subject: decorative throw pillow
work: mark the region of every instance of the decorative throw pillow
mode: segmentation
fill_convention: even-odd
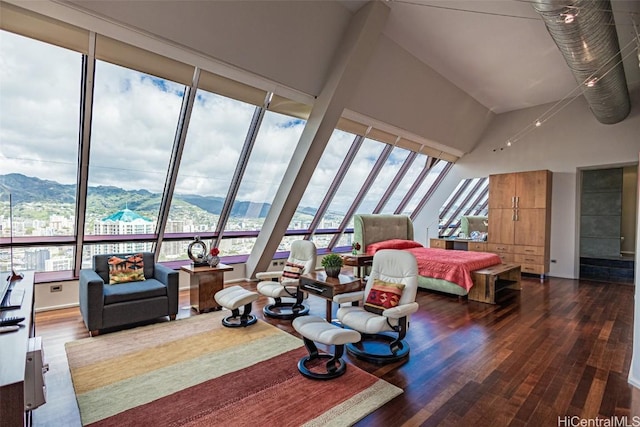
[[[413,240],[399,239],[391,239],[388,240],[377,242],[367,245],[366,249],[366,253],[371,255],[376,253],[378,250],[387,249],[400,249],[398,250],[415,248],[424,246],[422,244]]]
[[[398,305],[405,285],[401,284],[385,282],[375,278],[373,285],[371,288],[364,305],[364,309],[377,314],[381,314],[386,309],[394,307]]]
[[[141,281],[145,280],[144,273],[144,263],[142,253],[121,256],[112,256],[108,259],[109,269],[109,284],[118,284],[137,281]]]
[[[282,280],[287,279],[287,280],[291,279],[298,280],[304,269],[304,265],[297,264],[293,262],[287,261],[285,264],[282,275]]]

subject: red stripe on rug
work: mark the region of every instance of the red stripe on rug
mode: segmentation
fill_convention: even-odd
[[[297,426],[315,418],[374,384],[378,378],[352,365],[348,366],[345,374],[333,380],[323,381],[307,379],[300,374],[297,368],[298,359],[307,355],[306,348],[299,348],[235,372],[219,377],[91,424],[96,427],[154,425],[170,426],[233,425],[286,425]]]

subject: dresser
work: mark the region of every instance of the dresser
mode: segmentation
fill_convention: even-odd
[[[446,238],[430,238],[429,248],[437,248],[451,250],[461,250],[470,251],[487,252],[488,244],[483,241],[468,239]]]
[[[552,174],[549,170],[534,171],[489,175],[489,216],[487,251],[498,254],[504,262],[513,262],[521,265],[521,272],[543,276],[549,271],[550,253],[550,230]]]

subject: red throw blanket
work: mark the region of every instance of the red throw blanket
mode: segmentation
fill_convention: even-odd
[[[451,250],[432,248],[413,248],[406,250],[412,253],[416,257],[419,275],[429,277],[446,280],[459,285],[468,291],[473,285],[470,272],[493,265],[502,263],[500,257],[495,254],[483,252]]]

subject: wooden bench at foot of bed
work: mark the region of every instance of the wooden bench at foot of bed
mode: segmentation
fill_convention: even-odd
[[[478,270],[472,271],[471,274],[474,285],[469,291],[467,299],[481,302],[495,304],[495,296],[498,291],[505,288],[521,290],[521,267],[519,264],[507,263],[502,263]]]

